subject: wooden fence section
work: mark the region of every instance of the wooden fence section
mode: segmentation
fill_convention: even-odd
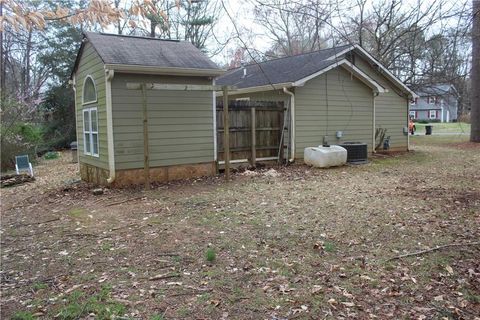
[[[284,106],[283,102],[262,101],[230,101],[228,113],[229,119],[229,135],[230,161],[234,163],[247,159],[253,166],[257,160],[271,159],[280,157],[283,161],[284,142],[281,138],[284,125]],[[218,159],[220,161],[224,161],[224,125],[223,102],[217,100],[217,108],[216,108]]]

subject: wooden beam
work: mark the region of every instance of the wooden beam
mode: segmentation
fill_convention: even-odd
[[[205,85],[180,84],[174,84],[152,83],[142,83],[128,82],[126,85],[128,90],[137,90],[141,89],[144,84],[147,90],[157,90],[178,91],[217,91],[222,90],[226,86]],[[227,86],[227,90],[233,90],[234,87],[230,86]]]
[[[250,163],[252,167],[256,167],[256,111],[255,107],[252,107],[251,110],[251,158]]]
[[[143,83],[141,87],[142,93],[143,118],[143,129],[144,151],[144,174],[145,186],[145,190],[150,190],[149,163],[149,147],[148,124],[147,102],[146,89],[146,85]]]
[[[224,86],[222,89],[223,93],[223,109],[224,131],[224,156],[225,166],[224,164],[225,170],[225,178],[228,182],[230,178],[230,158],[229,141],[230,143],[229,136],[229,116],[228,109],[229,111],[228,104],[228,87]]]

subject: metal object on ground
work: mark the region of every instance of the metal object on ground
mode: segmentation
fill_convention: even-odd
[[[72,158],[72,163],[77,163],[78,161],[78,149],[77,151],[78,146],[77,141],[72,141],[74,142],[70,143],[70,146]]]
[[[349,163],[360,164],[367,163],[368,161],[368,153],[367,144],[362,142],[345,142],[341,144],[338,145],[348,150],[347,151],[347,162]]]

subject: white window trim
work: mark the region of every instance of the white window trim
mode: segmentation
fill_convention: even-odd
[[[414,118],[415,120],[416,116],[416,111],[410,111],[409,114],[409,116]]]
[[[250,97],[243,97],[239,98],[234,99],[237,101],[250,101]]]
[[[429,119],[437,119],[437,110],[429,110]],[[433,113],[433,118],[432,116]]]
[[[96,103],[98,100],[96,85],[96,84],[92,76],[91,75],[87,75],[84,80],[82,88],[82,105],[90,104],[92,103]],[[85,91],[84,93],[85,87],[85,85],[87,81],[87,79],[91,79],[92,82],[94,86],[95,96],[95,100],[91,101],[84,101],[85,95]]]
[[[415,98],[414,98],[410,100],[410,105],[416,105],[416,101]]]
[[[431,104],[435,104],[435,97],[431,96],[429,96],[428,99],[428,103]]]
[[[83,120],[83,137],[81,137],[85,140],[85,135],[88,134],[90,145],[90,150],[87,150],[87,146],[86,141],[84,141],[84,154],[89,155],[95,157],[99,157],[99,149],[100,151],[99,141],[98,126],[99,128],[98,119],[98,111],[97,107],[92,107],[90,108],[86,108],[82,110]],[[92,130],[92,116],[91,118],[92,111],[95,111],[96,116],[97,130],[95,131]],[[93,153],[93,135],[96,134],[97,149],[97,153]],[[89,129],[88,132],[85,128],[85,113],[88,113],[89,119]]]

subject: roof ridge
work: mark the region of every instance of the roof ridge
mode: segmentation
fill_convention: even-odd
[[[352,46],[349,44],[346,45],[344,45],[333,47],[317,50],[298,54],[282,57],[280,57],[272,59],[259,62],[255,62],[247,64],[246,65],[231,69],[228,70],[229,72],[232,71],[246,67],[263,63],[265,63],[278,60],[290,58],[297,57],[305,55],[312,54],[320,52],[337,48]]]
[[[165,39],[149,37],[144,36],[128,35],[119,34],[100,32],[85,32],[86,35],[90,34],[108,36],[121,37],[128,38],[132,38],[150,40],[164,41],[173,42],[179,42],[177,43],[185,42],[178,39]]]

